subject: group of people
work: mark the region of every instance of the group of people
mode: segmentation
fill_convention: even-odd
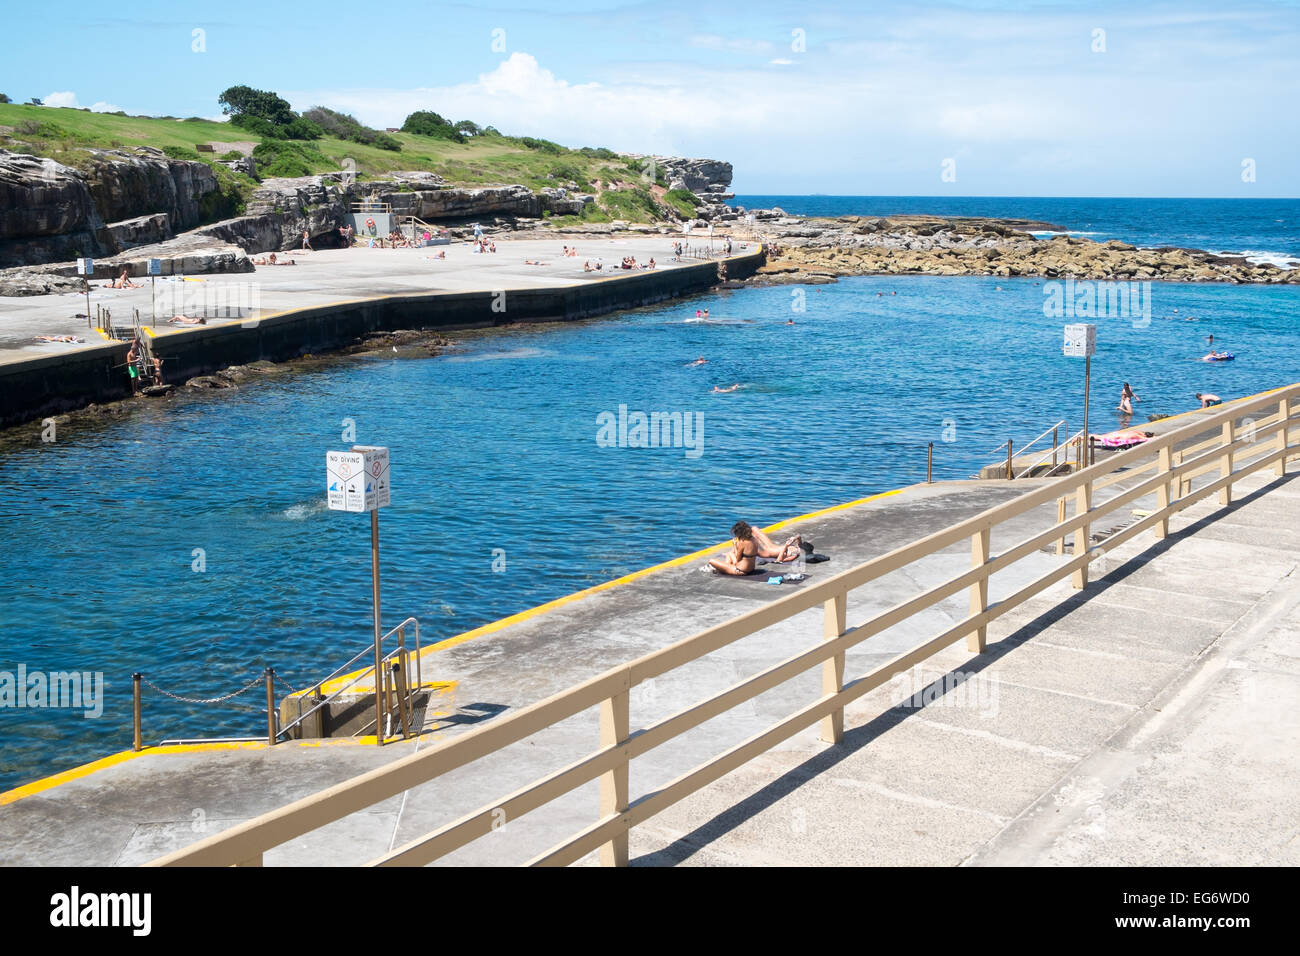
[[[163,360],[155,355],[150,359],[142,341],[137,337],[133,341],[126,357],[128,372],[133,384],[143,380],[146,374],[150,374],[152,379],[151,384],[158,387],[163,384],[162,368]]]
[[[291,266],[296,265],[296,260],[285,258],[278,258],[277,253],[272,252],[267,256],[260,258],[256,258],[252,260],[254,265],[269,266]]]

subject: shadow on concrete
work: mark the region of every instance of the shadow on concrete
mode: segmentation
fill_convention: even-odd
[[[761,789],[662,849],[629,861],[632,866],[669,866],[679,864],[791,793],[808,780],[831,769],[931,703],[937,703],[946,691],[993,665],[1046,629],[1167,552],[1174,544],[1232,514],[1239,507],[1258,498],[1273,489],[1300,479],[1299,474],[1274,479],[1259,489],[1235,499],[1233,503],[1160,540],[1154,541],[1147,549],[1106,574],[1105,580],[1089,583],[1086,588],[1042,614],[1003,639],[987,647],[985,653],[963,664],[960,671],[950,670],[876,718],[856,728],[845,728],[842,744],[831,747],[791,769]]]

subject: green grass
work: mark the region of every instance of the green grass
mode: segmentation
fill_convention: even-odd
[[[607,185],[611,180],[633,181],[627,160],[600,149],[573,150],[540,140],[503,136],[480,136],[463,143],[400,132],[389,135],[402,145],[399,152],[331,137],[309,142],[309,148],[282,164],[299,176],[341,170],[345,159],[352,160],[361,178],[376,178],[402,169],[434,172],[456,185],[469,186],[523,184],[533,189],[576,184],[581,191],[589,191],[597,180]],[[263,138],[228,124],[208,121],[129,117],[70,109],[0,103],[0,147],[50,157],[66,165],[85,169],[90,158],[86,148],[126,148],[143,145],[159,148],[174,156],[215,162],[213,154],[196,152],[200,143],[246,141],[260,143]],[[596,222],[595,215],[649,222],[663,218],[663,212],[640,184],[631,188],[601,195],[602,210],[593,210],[583,219]],[[684,215],[689,215],[688,204],[666,197],[665,203]],[[556,222],[578,217],[555,217]]]

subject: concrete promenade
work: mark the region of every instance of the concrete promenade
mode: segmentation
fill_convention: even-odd
[[[1242,480],[1231,508],[1202,501],[1171,520],[1171,538],[1157,543],[1148,532],[1093,563],[1093,583],[1080,593],[1062,581],[990,625],[988,652],[973,658],[960,643],[848,707],[844,745],[828,748],[810,728],[631,832],[633,864],[1300,863],[1296,839],[1300,677],[1300,479],[1263,473]],[[455,682],[419,740],[383,747],[351,743],[179,747],[120,757],[0,796],[0,863],[134,865],[395,759],[791,592],[758,579],[721,579],[701,573],[697,554],[429,653],[424,677]],[[267,865],[363,863],[592,751],[599,740],[594,711],[268,852]],[[1039,481],[926,484],[806,517],[775,533],[804,532],[831,561],[808,566],[813,582],[1017,496]],[[632,691],[634,729],[688,706],[820,640],[820,611],[808,611]],[[633,799],[757,732],[820,695],[814,670],[632,762]],[[444,858],[446,863],[515,864],[541,852],[597,819],[594,782]],[[850,595],[848,622],[858,622],[967,568],[970,548],[960,545],[933,555]],[[872,638],[846,655],[849,680],[965,617],[965,593]],[[1050,549],[1029,556],[991,579],[990,600],[997,601],[1063,561]],[[1055,521],[1051,503],[998,527],[994,553]],[[1142,499],[1094,524],[1095,535],[1122,528],[1154,499]]]
[[[189,281],[156,280],[160,307],[202,301],[205,292],[216,301],[221,288],[255,283],[263,312],[315,307],[336,301],[416,293],[550,288],[629,275],[617,267],[624,256],[634,256],[640,264],[654,257],[657,272],[699,263],[697,259],[672,262],[674,235],[648,237],[641,235],[602,240],[497,240],[497,254],[475,254],[467,242],[416,249],[377,249],[361,248],[279,253],[278,259],[296,261],[294,266],[258,266],[255,272],[198,276]],[[86,326],[86,297],[79,292],[60,295],[0,298],[0,364],[38,356],[63,354],[103,344],[102,338]],[[152,315],[152,290],[149,278],[135,278],[144,288],[122,290],[103,288],[114,277],[106,274],[93,278],[89,305],[93,315],[98,305],[112,310],[114,325],[130,326],[133,309],[138,309],[147,325]],[[36,343],[37,335],[74,335],[86,339],[85,345]],[[158,315],[157,334],[163,336],[187,333],[187,328],[165,324],[172,310]],[[210,320],[210,325],[239,324],[244,317],[217,317]],[[601,272],[583,272],[583,263],[603,260]],[[582,255],[567,258],[560,255],[565,244],[577,248]],[[737,241],[736,254],[756,248],[752,243],[743,251]],[[543,262],[541,266],[525,264],[527,259]],[[430,258],[445,250],[447,259]]]
[[[88,309],[98,325],[102,306],[111,310],[113,327],[127,334],[116,342],[103,331],[88,328],[86,297],[76,294],[0,299],[0,428],[132,396],[134,389],[126,364],[135,309],[140,311],[143,341],[161,361],[164,384],[179,385],[196,376],[257,361],[279,362],[350,346],[375,333],[406,329],[449,330],[580,319],[706,292],[718,284],[725,263],[728,278],[748,278],[762,262],[762,249],[755,243],[735,243],[731,258],[672,260],[673,236],[575,241],[581,256],[562,257],[563,240],[500,240],[497,253],[476,254],[465,244],[414,249],[359,248],[290,255],[297,265],[259,267],[255,273],[159,279],[156,297],[148,279],[136,290],[93,289]],[[37,335],[76,335],[81,343],[36,343]],[[166,324],[175,314],[209,319],[204,326]],[[646,265],[655,258],[655,269],[619,269],[624,256]],[[586,261],[604,263],[600,271],[584,272]],[[149,325],[157,302],[158,323]],[[432,258],[445,250],[447,259]]]

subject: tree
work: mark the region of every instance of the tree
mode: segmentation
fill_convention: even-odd
[[[458,132],[468,137],[480,135],[482,131],[480,127],[471,121],[463,120],[455,124],[454,129]]]
[[[0,104],[8,104],[12,102],[10,98],[6,95],[0,92]]]
[[[465,141],[465,136],[443,117],[435,112],[431,111],[417,111],[407,116],[402,127],[403,132],[461,142]]]
[[[288,102],[273,92],[257,90],[243,85],[229,88],[218,97],[224,113],[232,116],[232,120],[242,116],[258,117],[278,126],[286,126],[293,122],[297,117]]]

